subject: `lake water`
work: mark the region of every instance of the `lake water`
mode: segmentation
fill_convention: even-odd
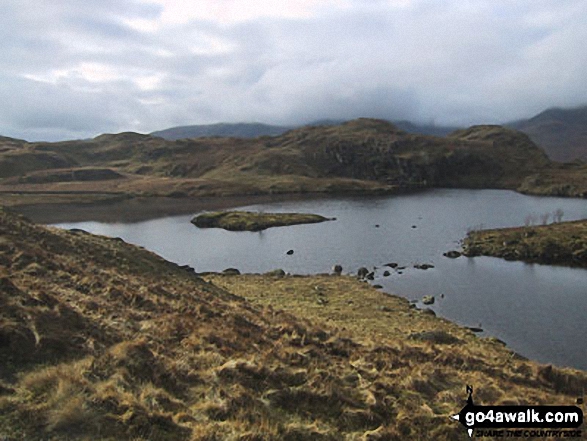
[[[343,265],[343,272],[355,273],[360,266],[377,267],[374,283],[383,285],[385,291],[403,296],[411,300],[419,300],[425,295],[434,295],[437,301],[431,307],[437,314],[464,325],[483,327],[485,335],[497,336],[522,355],[542,362],[587,369],[587,270],[512,262],[486,257],[450,259],[442,256],[443,252],[459,248],[459,242],[470,228],[491,228],[523,225],[528,214],[539,215],[561,209],[565,212],[563,220],[587,219],[587,200],[535,197],[499,190],[432,190],[424,192],[400,196],[342,198],[286,202],[238,207],[247,210],[282,212],[309,212],[337,218],[331,222],[269,229],[262,232],[230,232],[218,229],[198,229],[190,223],[192,215],[175,216],[135,223],[78,222],[56,224],[65,228],[81,228],[89,232],[122,238],[128,242],[143,246],[178,264],[188,264],[198,271],[219,271],[233,266],[244,272],[263,272],[279,268],[291,273],[307,274],[329,272],[334,264]],[[406,267],[401,273],[382,266],[390,261]],[[424,270],[412,268],[417,263],[433,264],[435,268]],[[383,277],[384,270],[390,270],[391,276]],[[290,249],[295,251],[292,255],[285,254]]]

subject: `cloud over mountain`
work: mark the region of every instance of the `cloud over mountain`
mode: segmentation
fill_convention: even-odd
[[[367,2],[354,0],[297,0],[284,5],[269,0],[235,1],[109,0],[90,4],[74,0],[47,3],[28,0],[4,0],[0,6],[0,74],[1,86],[0,134],[33,140],[87,137],[102,132],[129,130],[148,132],[175,125],[211,123],[219,121],[260,121],[276,124],[296,124],[320,118],[350,118],[362,116],[464,125],[475,123],[505,121],[529,116],[551,106],[575,106],[586,102],[587,53],[582,49],[587,37],[587,4],[580,0],[568,0],[564,2],[484,0],[434,2],[429,0],[376,0]]]

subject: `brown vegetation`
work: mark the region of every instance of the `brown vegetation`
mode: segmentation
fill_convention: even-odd
[[[263,213],[239,211],[221,211],[219,212],[209,212],[203,213],[195,217],[191,222],[196,226],[200,228],[220,228],[232,231],[259,231],[273,227],[325,222],[331,219],[319,215],[302,213]]]
[[[534,226],[472,231],[468,235],[464,242],[464,254],[471,256],[483,255],[501,257],[510,260],[520,260],[540,263],[587,267],[587,220],[569,222],[559,222],[548,225]],[[553,213],[553,220],[559,220],[563,213],[556,219],[558,213]],[[545,224],[549,217],[546,213],[542,218]]]
[[[497,126],[477,126],[456,132],[445,138],[405,133],[388,122],[370,119],[359,119],[336,126],[305,127],[289,131],[279,136],[247,139],[227,138],[203,138],[169,141],[154,136],[126,133],[99,136],[91,140],[53,143],[28,143],[16,140],[0,139],[0,202],[9,205],[35,204],[40,202],[88,201],[157,196],[178,197],[307,193],[392,192],[402,189],[434,187],[507,188],[539,193],[550,192],[553,185],[567,185],[567,179],[524,134]],[[576,168],[574,190],[564,193],[573,196],[587,194],[587,187],[584,168]],[[550,180],[554,182],[545,186],[539,182]]]
[[[497,341],[476,338],[470,331],[410,308],[406,301],[384,295],[353,279],[333,276],[299,277],[246,276],[214,278],[214,285],[180,267],[119,239],[37,226],[16,215],[0,209],[0,437],[9,440],[99,440],[301,440],[306,439],[341,440],[463,439],[463,428],[447,417],[463,406],[465,384],[475,384],[478,403],[572,404],[587,385],[587,374],[578,371],[541,366],[518,357]]]

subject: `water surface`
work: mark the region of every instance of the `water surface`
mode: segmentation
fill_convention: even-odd
[[[338,218],[333,222],[268,229],[262,232],[232,232],[216,229],[198,229],[190,223],[192,215],[174,216],[136,223],[114,223],[86,222],[57,224],[65,228],[79,228],[95,233],[121,237],[129,242],[143,246],[178,264],[189,264],[198,271],[219,271],[233,266],[244,272],[263,272],[279,268],[291,273],[311,274],[330,271],[334,264],[341,264],[345,272],[355,273],[360,266],[377,267],[375,283],[383,285],[385,291],[401,295],[411,300],[419,300],[425,295],[434,295],[437,301],[432,307],[438,314],[464,325],[482,327],[487,335],[497,336],[518,352],[538,361],[587,369],[587,345],[583,336],[587,335],[587,270],[512,262],[486,257],[449,259],[442,256],[443,252],[459,248],[459,242],[469,229],[503,227],[523,225],[529,214],[537,216],[562,208],[565,220],[587,219],[587,200],[525,196],[511,191],[493,190],[432,190],[425,192],[399,196],[342,198],[323,200],[295,201],[247,206],[240,209],[279,212],[307,212]],[[392,270],[390,277],[383,277],[384,264],[392,262],[407,267],[400,272]],[[412,267],[419,263],[433,264],[434,268],[424,271]],[[292,255],[285,254],[289,250],[295,250]]]

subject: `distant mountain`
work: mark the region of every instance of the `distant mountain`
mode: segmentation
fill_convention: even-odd
[[[151,135],[163,138],[169,140],[206,137],[225,137],[248,138],[254,138],[260,136],[275,136],[280,135],[293,127],[269,125],[260,123],[216,123],[218,124],[180,126],[150,133]]]
[[[394,121],[393,124],[397,127],[409,133],[444,137],[457,130],[461,129],[462,127],[439,126],[413,123],[413,122],[405,120],[400,121]]]
[[[525,133],[538,145],[544,149],[550,158],[556,161],[568,162],[577,159],[587,160],[587,106],[570,109],[551,108],[529,119],[517,121],[507,125]]]
[[[290,130],[306,126],[338,126],[348,121],[346,120],[321,119],[303,125],[285,126],[270,125],[261,123],[221,123],[205,125],[194,125],[174,127],[159,131],[152,132],[151,135],[171,140],[206,137],[220,137],[253,138],[261,136],[278,136]],[[445,136],[461,127],[449,127],[417,124],[406,120],[392,122],[395,126],[404,131],[409,133],[438,136]]]

